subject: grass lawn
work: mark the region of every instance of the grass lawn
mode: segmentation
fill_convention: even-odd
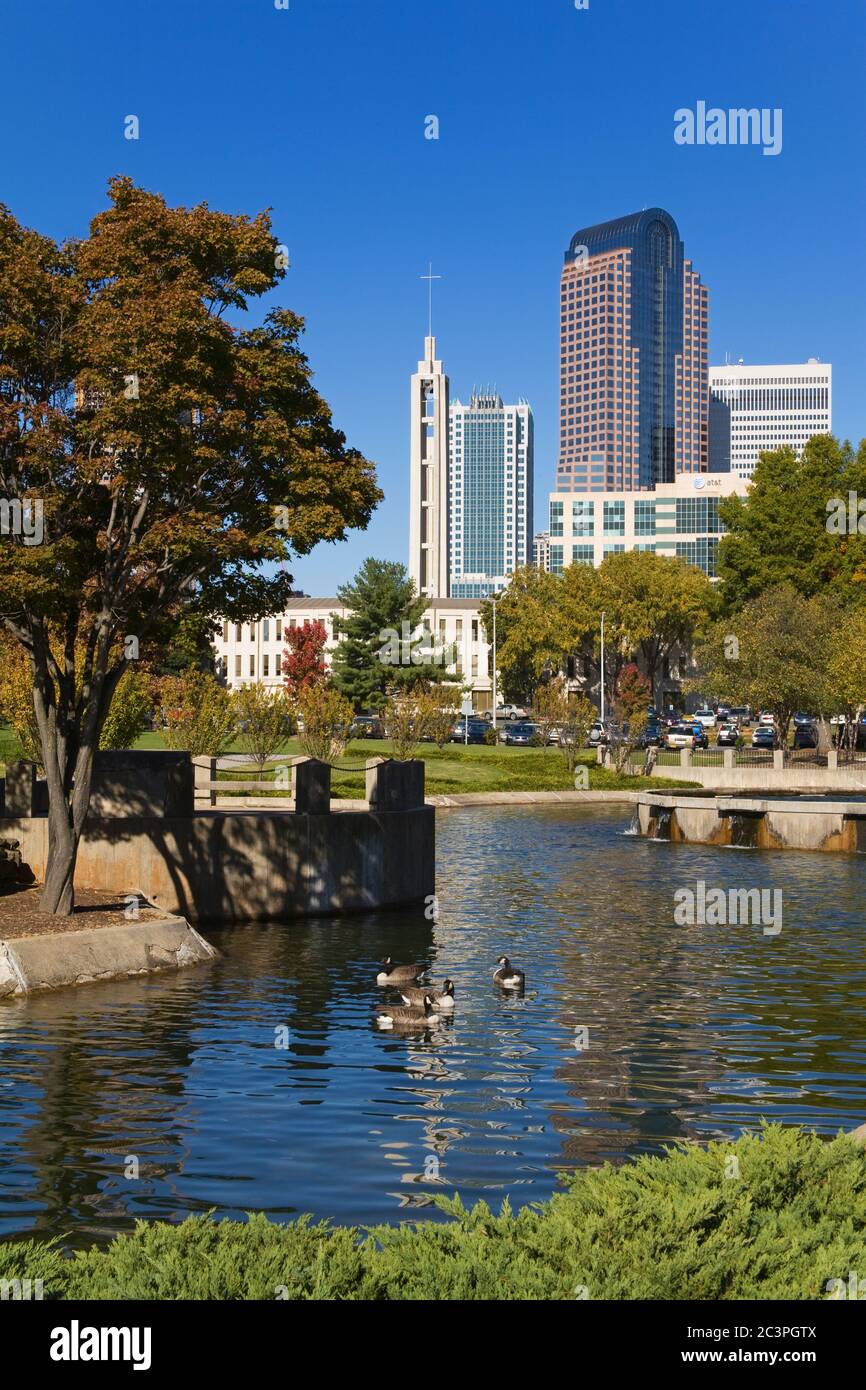
[[[426,765],[426,787],[428,794],[453,794],[470,792],[564,790],[574,789],[574,779],[567,769],[564,757],[557,748],[536,749],[450,744],[442,750],[425,743],[418,750]],[[372,756],[390,756],[391,746],[387,740],[359,740],[351,743],[338,763],[347,770],[335,769],[332,775],[333,795],[338,798],[363,799],[365,792],[364,762]],[[624,777],[598,766],[594,750],[582,750],[578,762],[588,768],[590,789],[641,789],[650,785],[659,790],[665,787],[677,788],[690,784],[662,778],[653,779]],[[0,762],[21,756],[15,735],[7,726],[0,729]],[[133,746],[140,749],[163,749],[166,745],[160,733],[144,733]],[[256,775],[252,764],[245,764],[236,771],[220,773],[220,778],[226,780],[249,780]],[[289,739],[279,751],[284,754],[299,755],[303,752],[296,739]],[[236,742],[229,747],[228,752],[244,752],[243,747]],[[266,780],[274,776],[274,769],[266,772]]]
[[[426,790],[429,795],[497,791],[558,791],[574,789],[574,776],[568,772],[564,756],[555,746],[545,749],[448,745],[442,750],[424,743],[417,752],[426,764]],[[362,764],[373,755],[390,756],[391,746],[387,740],[359,740],[352,742],[338,762],[346,771],[335,768],[332,777],[333,796],[340,798],[363,799],[365,792],[365,778]],[[635,778],[620,776],[597,765],[595,751],[583,750],[578,762],[588,768],[590,789],[639,789],[651,785],[657,789],[666,786],[681,787],[683,783],[661,778]],[[248,780],[256,774],[252,764],[245,764],[236,770],[219,774],[225,780]],[[295,755],[302,752],[297,740],[287,740],[281,752]],[[270,769],[265,778],[269,780],[276,774]]]

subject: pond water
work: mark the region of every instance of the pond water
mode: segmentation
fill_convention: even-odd
[[[428,1214],[436,1192],[517,1205],[549,1196],[562,1170],[655,1151],[673,1140],[734,1136],[766,1117],[834,1133],[866,1119],[865,862],[856,856],[742,851],[652,842],[628,835],[629,815],[618,807],[454,809],[437,815],[439,922],[419,911],[211,931],[223,959],[171,975],[84,987],[0,1004],[0,1235],[60,1235],[72,1245],[106,1239],[139,1217],[170,1219],[209,1210],[234,1217],[254,1208],[280,1220],[305,1212],[347,1223],[394,1222]],[[385,956],[429,962],[437,985],[446,974],[455,981],[455,1016],[427,1034],[386,1034],[375,1029],[371,1012],[386,996],[375,984],[377,963]],[[674,892],[702,880],[712,887],[780,889],[785,907],[782,933],[765,936],[760,926],[675,926]],[[504,952],[528,975],[524,997],[504,997],[491,983],[497,957]]]

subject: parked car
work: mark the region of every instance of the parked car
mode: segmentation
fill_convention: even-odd
[[[587,745],[590,747],[606,746],[610,741],[608,728],[606,723],[600,720],[595,722],[590,729],[587,740]]]
[[[490,727],[485,721],[475,718],[468,718],[468,733],[466,728],[467,720],[462,718],[455,724],[449,737],[449,742],[454,743],[484,744],[490,731]]]
[[[714,728],[716,725],[716,714],[712,709],[707,706],[703,706],[694,712],[693,719],[697,721],[705,728]]]
[[[709,736],[707,729],[695,716],[683,716],[681,723],[693,729],[695,737],[695,747],[708,748],[710,743]]]
[[[750,727],[752,719],[751,711],[748,706],[740,706],[738,707],[732,707],[729,712],[729,717],[736,720],[741,727]]]
[[[682,716],[674,707],[669,705],[666,709],[661,721],[666,727],[670,727],[679,722]]]
[[[762,725],[774,726],[775,722],[774,716],[771,712],[760,712],[758,719],[759,725],[764,726]]]
[[[725,722],[718,726],[717,735],[717,745],[720,747],[738,747],[742,745],[743,741],[743,737],[737,724],[733,722]]]
[[[379,716],[369,715],[360,715],[355,717],[350,730],[350,736],[355,739],[383,739],[387,735],[384,726]]]
[[[650,721],[645,727],[638,738],[638,747],[645,749],[651,746],[660,747],[664,738],[665,732],[662,726],[657,722]]]
[[[504,743],[510,746],[531,746],[538,735],[538,727],[532,723],[523,721],[509,724],[505,727],[502,737]]]
[[[528,716],[528,712],[525,708],[512,704],[506,704],[497,707],[497,722],[507,722],[511,721],[526,722]]]
[[[773,726],[768,724],[760,723],[752,732],[751,746],[755,748],[768,749],[772,750],[775,746],[775,730]]]
[[[814,721],[810,723],[802,722],[795,724],[793,743],[794,749],[818,749],[818,725]]]
[[[665,746],[670,749],[695,748],[698,737],[695,731],[695,726],[683,723],[677,723],[668,728],[665,737]]]
[[[810,714],[802,712],[796,712],[793,717],[793,721],[795,729],[799,726],[813,726],[817,725],[817,717]]]
[[[721,704],[716,707],[715,712],[717,724],[728,722],[732,712],[730,706]]]

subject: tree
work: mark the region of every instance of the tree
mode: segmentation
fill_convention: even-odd
[[[268,215],[228,215],[202,206],[175,209],[123,176],[109,183],[110,206],[94,218],[88,237],[61,245],[22,226],[0,206],[0,496],[14,523],[0,545],[0,620],[33,662],[34,707],[49,795],[49,844],[41,907],[49,913],[72,912],[74,864],[89,803],[94,751],[127,661],[118,647],[133,639],[144,656],[166,649],[181,615],[249,620],[282,609],[292,590],[289,573],[263,574],[261,568],[366,524],[380,497],[372,465],[347,445],[310,380],[310,367],[298,344],[304,321],[286,309],[272,309],[259,327],[244,322],[248,301],[273,289],[284,273]]]
[[[281,671],[287,696],[291,699],[296,699],[300,692],[309,685],[320,684],[327,679],[328,674],[324,654],[327,638],[325,624],[318,620],[306,620],[301,627],[289,628],[285,631],[285,648],[283,653]]]
[[[822,592],[837,596],[841,602],[859,604],[866,596],[866,518],[855,511],[852,519],[849,515],[849,494],[866,500],[866,441],[861,442],[857,451],[826,434],[809,439],[799,458],[791,447],[760,455],[746,497],[729,496],[719,503],[719,515],[728,531],[720,541],[718,565],[725,611],[734,612],[767,590],[787,584],[807,598]]]
[[[244,751],[249,752],[257,766],[259,778],[261,778],[268,758],[277,752],[292,730],[291,708],[284,689],[268,688],[259,682],[242,686],[233,693],[232,702],[238,733],[238,743]]]
[[[648,706],[651,688],[649,681],[634,663],[628,663],[620,670],[614,690],[613,719],[609,728],[610,746],[614,759],[615,770],[619,773],[631,762],[632,756],[648,723]]]
[[[295,704],[299,715],[299,742],[306,755],[330,763],[345,751],[350,735],[354,712],[351,703],[329,682],[319,684],[309,684],[301,690]]]
[[[16,734],[24,758],[44,767],[33,699],[33,675],[32,664],[23,647],[4,633],[0,635],[0,713]],[[147,726],[153,702],[149,678],[145,673],[136,671],[128,666],[118,683],[110,710],[100,730],[99,749],[127,749]]]
[[[828,702],[824,714],[840,713],[845,715],[845,727],[839,730],[839,743],[853,743],[866,705],[866,609],[859,608],[853,611],[840,614],[829,636],[826,671],[828,691]],[[828,747],[829,735],[826,728],[821,730]]]
[[[121,677],[101,729],[99,745],[101,749],[128,749],[148,726],[153,703],[151,681],[145,673],[129,669]]]
[[[461,690],[458,686],[439,683],[429,685],[416,691],[416,698],[423,708],[425,733],[441,751],[448,742],[459,712]]]
[[[712,584],[700,569],[680,559],[634,550],[605,557],[598,571],[598,605],[605,612],[607,632],[614,652],[627,661],[640,652],[649,680],[648,703],[658,700],[657,682],[664,665],[677,649],[688,650],[694,638],[704,631],[715,603]]]
[[[569,773],[573,773],[580,753],[589,731],[598,716],[595,707],[584,695],[571,693],[566,680],[560,676],[537,686],[532,714],[542,731],[541,739],[546,747],[551,728],[559,731],[559,749],[565,760]]]
[[[507,700],[531,703],[542,673],[559,670],[567,654],[567,639],[558,620],[557,605],[562,582],[560,577],[530,566],[515,571],[506,590],[497,602],[497,670],[502,682],[502,693]],[[493,633],[493,608],[489,598],[481,604],[481,621],[488,635]]]
[[[691,689],[723,691],[728,699],[773,713],[776,747],[784,747],[792,715],[799,710],[826,711],[833,698],[832,683],[827,677],[828,662],[836,615],[835,604],[823,596],[805,597],[789,583],[772,589],[746,604],[740,612],[717,623],[705,641],[697,648],[695,658],[700,673],[688,683]]]
[[[404,761],[413,758],[420,742],[428,731],[431,711],[424,688],[411,691],[398,687],[389,692],[383,711],[383,720],[387,737],[391,742],[394,759]]]
[[[159,704],[164,725],[163,736],[170,749],[189,752],[192,758],[218,756],[232,741],[236,733],[237,717],[232,695],[211,675],[191,666],[177,677],[164,677],[159,684]]]
[[[338,588],[338,597],[349,612],[346,618],[334,617],[334,627],[343,637],[333,655],[332,676],[336,687],[352,704],[355,712],[380,710],[390,688],[410,689],[425,680],[446,678],[447,669],[446,651],[436,651],[429,636],[417,632],[427,605],[427,598],[417,596],[413,581],[402,564],[370,558],[366,560],[353,581]]]

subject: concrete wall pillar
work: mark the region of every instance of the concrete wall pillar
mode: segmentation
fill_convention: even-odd
[[[298,758],[292,762],[292,787],[295,814],[326,815],[330,813],[331,784],[331,766],[314,758]]]
[[[688,748],[684,748],[680,750],[680,765],[684,768],[691,768],[692,764],[692,749]]]
[[[780,771],[784,769],[785,754],[785,750],[781,749],[775,749],[773,752],[773,767],[774,771]]]
[[[834,749],[828,751],[827,758],[827,768],[834,771],[838,770],[838,750]]]
[[[24,760],[17,760],[6,764],[5,799],[4,812],[7,817],[22,818],[31,818],[37,811],[36,801],[37,797],[37,768],[35,763]]]
[[[733,769],[734,765],[734,754],[735,750],[732,748],[725,748],[723,751],[723,767],[726,769]]]
[[[425,763],[419,759],[406,761],[386,760],[379,758],[369,759],[366,768],[366,798],[371,811],[399,811],[416,809],[424,805],[425,785]]]

